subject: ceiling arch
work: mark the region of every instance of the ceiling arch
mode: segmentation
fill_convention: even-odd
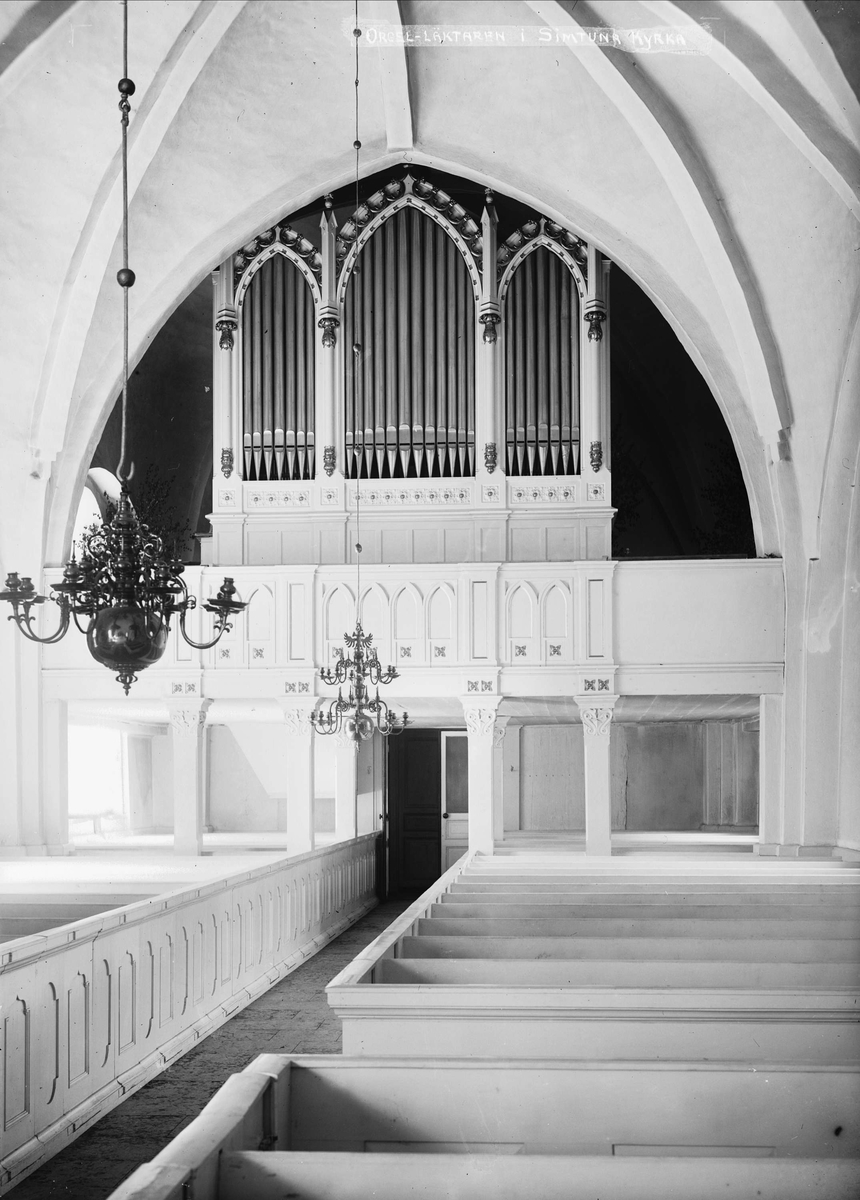
[[[403,48],[362,54],[362,169],[366,173],[409,161],[465,175],[516,197],[594,242],[620,264],[654,299],[712,387],[732,431],[752,500],[760,552],[777,549],[787,524],[815,524],[829,436],[858,268],[848,250],[857,231],[845,191],[853,165],[849,121],[835,120],[807,62],[804,87],[818,107],[797,107],[802,90],[778,92],[771,77],[774,62],[748,55],[751,38],[708,66],[706,99],[762,146],[754,165],[719,146],[689,63],[611,58],[592,47],[581,52],[508,51],[467,59],[463,50]],[[288,212],[347,182],[353,174],[351,4],[237,0],[144,0],[135,6],[138,91],[130,162],[132,177],[133,355],[138,358],[175,306],[232,249]],[[28,403],[10,417],[10,430],[54,463],[48,558],[61,557],[70,512],[117,384],[120,360],[116,268],[119,209],[116,190],[115,7],[82,0],[72,10],[93,26],[70,45],[61,17],[9,71],[11,98],[29,113],[12,148],[22,166],[0,212],[29,255],[10,251],[17,299],[0,310],[11,348],[11,378]],[[472,22],[488,8],[465,0],[411,0],[401,5],[375,0],[364,18]],[[498,20],[557,26],[601,20],[603,0],[570,13],[566,4],[503,0]],[[770,486],[774,448],[789,427],[799,509],[779,516],[780,492]],[[625,14],[644,23],[675,21],[675,5],[624,3]],[[784,30],[783,6],[764,2],[755,7]],[[835,263],[846,259],[843,290],[829,286]],[[52,71],[62,80],[62,104],[44,81]],[[787,295],[786,279],[795,282],[808,311]],[[793,204],[768,203],[768,194],[789,190]],[[51,134],[43,147],[32,136],[41,121]],[[50,186],[64,201],[52,208],[43,197]],[[742,24],[733,5],[714,6]],[[690,18],[682,4],[676,22]]]

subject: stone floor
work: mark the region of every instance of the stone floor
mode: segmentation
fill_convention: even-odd
[[[341,1049],[340,1023],[329,1010],[324,991],[326,984],[401,913],[410,901],[384,903],[248,1007],[110,1113],[62,1152],[12,1190],[13,1200],[51,1200],[73,1197],[77,1200],[103,1200],[142,1162],[149,1161],[199,1112],[230,1074],[243,1069],[258,1053],[339,1053]]]

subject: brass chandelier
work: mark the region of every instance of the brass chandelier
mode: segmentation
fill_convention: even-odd
[[[327,735],[341,735],[352,741],[356,750],[362,740],[370,739],[376,731],[386,737],[402,733],[409,722],[407,713],[395,714],[380,697],[378,687],[396,680],[400,676],[393,665],[383,669],[379,661],[372,634],[365,634],[358,616],[361,592],[360,577],[360,469],[356,477],[356,624],[353,634],[344,633],[345,649],[336,650],[337,662],[333,668],[320,668],[320,678],[325,684],[338,686],[338,697],[309,716],[316,733]],[[359,208],[359,168],[361,143],[359,139],[359,51],[358,0],[355,4],[355,139],[355,208]],[[361,354],[362,346],[356,342],[352,351],[357,357]],[[349,682],[348,696],[343,696],[343,685]],[[355,452],[357,457],[363,448],[357,446]],[[372,697],[368,684],[376,690]]]
[[[229,619],[247,606],[236,598],[233,580],[226,577],[216,596],[203,603],[203,608],[215,615],[215,636],[207,642],[194,642],[186,631],[186,617],[198,604],[182,578],[184,564],[167,553],[163,539],[138,520],[130,498],[125,464],[128,390],[128,289],[135,283],[135,275],[128,265],[128,164],[127,139],[130,99],[136,87],[128,76],[127,55],[128,15],[127,0],[123,0],[123,77],[119,82],[122,137],[123,264],[116,277],[123,292],[123,355],[121,448],[117,474],[122,488],[116,513],[98,529],[84,536],[80,562],[73,553],[64,570],[62,583],[52,586],[50,598],[36,593],[31,578],[10,572],[0,598],[13,606],[10,618],[28,640],[42,644],[54,644],[63,638],[73,622],[86,637],[89,651],[96,661],[115,672],[127,695],[138,673],[159,660],[166,647],[172,617],[177,616],[182,638],[197,650],[212,647],[231,626]],[[34,610],[50,599],[60,607],[59,627],[50,635],[40,637],[34,624]]]

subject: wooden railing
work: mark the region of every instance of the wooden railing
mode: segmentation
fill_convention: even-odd
[[[148,1081],[375,905],[377,835],[371,835],[236,874],[204,886],[178,890],[36,935],[11,941],[0,947],[0,1001],[3,1038],[0,1053],[4,1097],[0,1195],[66,1145],[103,1114]]]

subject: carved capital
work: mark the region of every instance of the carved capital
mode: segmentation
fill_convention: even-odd
[[[482,314],[479,318],[479,322],[484,326],[482,338],[485,344],[495,344],[497,341],[497,326],[501,321],[501,317],[498,313],[492,312]]]
[[[486,738],[494,736],[496,728],[496,708],[468,707],[464,709],[464,714],[467,731],[470,737],[482,737]]]
[[[219,345],[222,350],[227,350],[232,351],[234,347],[234,332],[238,327],[236,315],[233,311],[224,309],[220,311],[217,317],[215,327],[220,334]]]
[[[609,737],[613,710],[605,707],[589,707],[580,709],[585,735],[595,737]]]
[[[225,478],[229,478],[233,471],[234,467],[234,454],[233,449],[229,447],[224,447],[221,452],[221,470]]]
[[[336,447],[333,445],[326,445],[324,449],[323,465],[325,473],[329,477],[333,475],[336,465]]]
[[[286,733],[291,736],[306,735],[309,739],[313,733],[313,727],[310,722],[311,707],[303,706],[292,706],[284,705],[282,710]]]
[[[207,704],[192,708],[178,708],[170,710],[170,725],[173,736],[184,738],[197,737],[202,731],[205,725]]]
[[[336,329],[340,326],[339,318],[328,315],[321,318],[318,322],[318,326],[323,330],[322,341],[322,345],[327,348],[333,348],[336,344]]]
[[[607,320],[607,315],[605,311],[596,308],[586,312],[584,316],[589,325],[588,334],[588,341],[600,342],[603,337],[603,331],[602,324]]]
[[[598,440],[590,442],[590,449],[589,454],[592,471],[597,472],[602,468],[603,458],[602,442]]]
[[[495,442],[487,442],[484,448],[484,461],[485,467],[488,473],[493,473],[497,467],[497,446]]]

